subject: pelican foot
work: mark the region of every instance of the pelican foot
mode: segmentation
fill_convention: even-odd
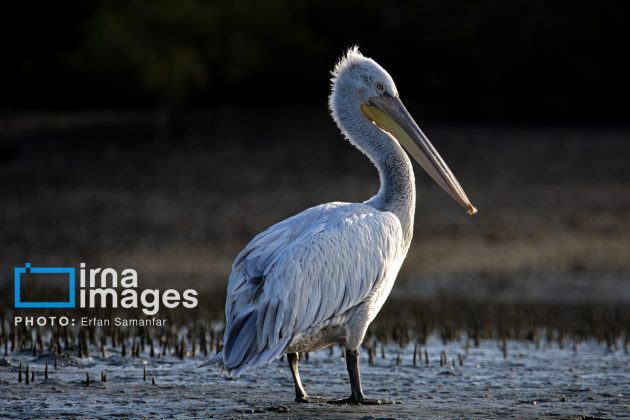
[[[316,396],[305,395],[303,396],[296,396],[296,397],[295,401],[299,403],[323,403],[328,401],[325,398]]]
[[[394,404],[394,401],[390,400],[378,399],[373,399],[362,397],[351,396],[347,398],[345,398],[326,401],[330,404],[334,404],[361,405],[377,405]]]

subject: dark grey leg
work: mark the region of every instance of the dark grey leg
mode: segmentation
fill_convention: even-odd
[[[371,404],[375,405],[384,404],[392,404],[392,401],[371,399],[365,398],[362,388],[359,366],[359,354],[358,350],[350,350],[346,349],[346,356],[347,368],[349,375],[351,387],[351,394],[348,398],[329,401],[329,403],[340,404]]]

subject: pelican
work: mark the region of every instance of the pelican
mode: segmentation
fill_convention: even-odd
[[[471,214],[477,211],[446,164],[404,107],[392,78],[378,63],[360,53],[357,47],[351,47],[332,71],[332,91],[329,98],[329,108],[334,120],[347,140],[368,157],[378,169],[380,188],[377,194],[363,203],[334,202],[315,206],[276,224],[259,234],[243,249],[234,261],[228,284],[226,304],[226,321],[223,350],[207,363],[217,363],[224,374],[234,377],[286,354],[295,386],[296,402],[312,401],[302,386],[298,369],[299,353],[315,351],[337,343],[344,347],[351,389],[350,397],[329,402],[361,404],[378,404],[392,402],[365,398],[362,388],[359,367],[359,349],[368,328],[388,297],[411,243],[416,199],[415,180],[411,162],[403,148],[416,160],[435,182]]]

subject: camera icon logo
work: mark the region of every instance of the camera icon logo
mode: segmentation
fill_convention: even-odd
[[[31,263],[26,263],[24,267],[14,267],[14,304],[15,308],[75,308],[75,267],[31,267]],[[49,275],[56,277],[63,275],[67,276],[68,286],[68,295],[59,300],[51,301],[34,301],[22,300],[22,286],[27,290],[26,277],[32,275],[39,277]]]

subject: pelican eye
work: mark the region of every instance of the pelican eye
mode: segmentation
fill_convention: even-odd
[[[379,81],[376,85],[377,90],[382,91],[384,90],[384,87]]]

